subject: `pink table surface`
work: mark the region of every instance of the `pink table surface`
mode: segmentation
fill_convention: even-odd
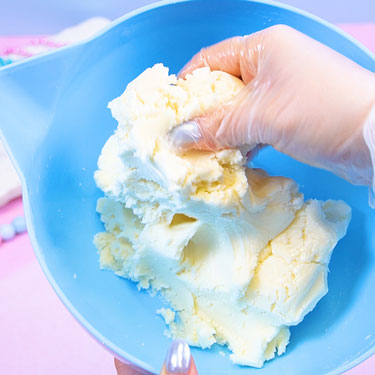
[[[71,375],[85,374],[102,375],[114,374],[113,359],[101,346],[94,341],[74,319],[59,300],[48,283],[35,258],[28,236],[24,234],[13,240],[0,245],[0,374],[13,375]],[[354,25],[340,25],[343,29],[358,39],[373,51],[375,50],[375,24]],[[18,199],[0,209],[0,224],[10,222],[14,217],[23,213],[22,200]],[[375,356],[346,373],[346,375],[375,375]],[[16,47],[21,46],[29,41],[31,37],[4,38],[0,37],[0,52],[11,46]]]

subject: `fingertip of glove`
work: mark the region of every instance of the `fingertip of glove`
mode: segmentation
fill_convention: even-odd
[[[169,131],[168,136],[169,141],[175,149],[181,151],[193,148],[198,144],[202,137],[202,136],[198,122],[193,120],[194,121],[188,121],[181,124],[175,127]]]

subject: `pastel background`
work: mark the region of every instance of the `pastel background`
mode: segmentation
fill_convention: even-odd
[[[13,375],[71,375],[85,374],[102,375],[110,375],[115,374],[112,357],[84,331],[60,302],[45,278],[35,258],[27,235],[22,235],[11,241],[0,244],[0,374]],[[114,19],[129,11],[154,2],[147,0],[109,0],[105,1],[75,0],[56,1],[50,0],[14,0],[7,2],[0,0],[0,49],[11,46],[21,46],[29,40],[28,36],[52,34],[91,17],[100,16]],[[375,0],[369,0],[286,0],[285,3],[304,9],[340,26],[374,51],[375,47]],[[0,209],[0,224],[7,223],[23,212],[22,201],[18,199]],[[374,356],[345,375],[375,375],[375,359]]]
[[[97,16],[107,17],[113,19],[118,17],[132,10],[151,3],[156,2],[151,0],[108,0],[104,1],[92,0],[12,0],[10,1],[0,0],[0,34],[38,34],[55,33],[68,26],[82,21],[87,18]],[[333,23],[342,23],[375,22],[375,0],[285,0],[280,2],[282,2],[305,10],[321,17]]]

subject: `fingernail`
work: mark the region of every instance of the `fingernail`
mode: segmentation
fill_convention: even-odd
[[[171,345],[168,351],[166,356],[165,363],[166,370],[170,373],[174,373],[183,374],[187,373],[190,369],[191,363],[191,354],[189,346],[182,340],[174,340]]]
[[[201,138],[201,133],[197,121],[189,121],[184,123],[173,128],[169,133],[169,138],[171,142],[174,147],[180,150],[190,148],[199,142]]]

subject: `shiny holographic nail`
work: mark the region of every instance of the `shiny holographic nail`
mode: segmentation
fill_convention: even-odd
[[[201,140],[202,135],[197,122],[195,121],[189,121],[175,127],[168,133],[169,139],[171,143],[176,149],[181,150],[190,148],[196,144]]]
[[[183,374],[188,374],[191,366],[191,354],[189,346],[182,340],[177,339],[173,341],[167,353],[165,361],[165,367],[168,373]]]

